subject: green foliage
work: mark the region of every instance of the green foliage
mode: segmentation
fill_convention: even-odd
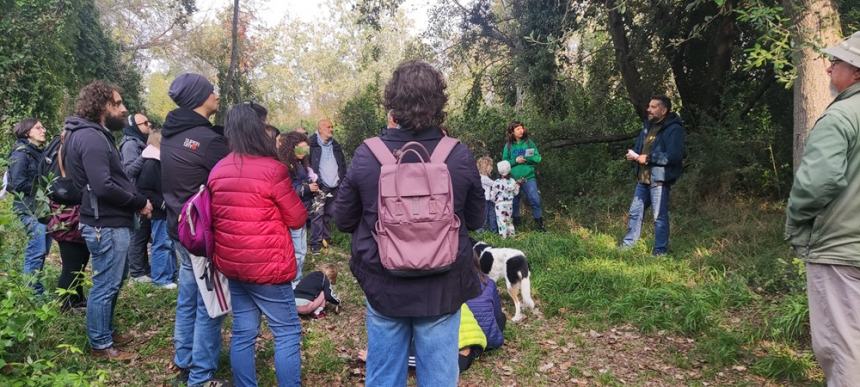
[[[808,353],[798,353],[788,348],[779,346],[772,349],[769,354],[755,363],[751,369],[753,373],[770,378],[792,382],[796,382],[804,379],[809,371],[814,368],[814,361],[812,356]]]
[[[361,144],[364,139],[378,135],[381,129],[386,126],[385,113],[383,109],[378,82],[367,85],[362,91],[346,102],[337,114],[339,124],[337,128],[337,137],[347,155],[351,157],[355,149]]]
[[[88,370],[77,366],[67,360],[83,354],[79,346],[65,342],[56,336],[49,334],[50,329],[55,329],[61,317],[58,301],[50,301],[44,296],[36,296],[29,285],[31,278],[20,273],[21,254],[27,239],[21,225],[11,209],[11,200],[2,200],[0,204],[0,270],[0,294],[4,295],[0,301],[0,384],[16,386],[43,386],[47,385],[78,386],[103,385],[107,375],[102,371]]]
[[[139,107],[140,75],[129,63],[120,59],[117,46],[104,32],[99,22],[98,13],[92,0],[27,0],[3,2],[3,15],[0,19],[0,34],[3,38],[0,48],[0,79],[5,80],[0,86],[0,128],[7,128],[17,121],[28,116],[38,116],[51,132],[58,132],[63,116],[71,112],[79,88],[94,79],[101,79],[116,83],[123,89],[123,96],[129,111]],[[0,141],[0,150],[7,149],[11,142],[10,136],[1,136]]]
[[[785,14],[785,9],[779,5],[772,5],[762,1],[750,1],[734,11],[738,14],[738,21],[750,24],[759,34],[752,46],[745,49],[746,57],[744,65],[747,70],[768,66],[772,66],[778,81],[789,89],[797,75],[796,70],[791,60],[792,47],[790,26],[791,20]]]

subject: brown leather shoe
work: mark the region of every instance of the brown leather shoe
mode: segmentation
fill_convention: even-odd
[[[132,335],[114,333],[112,336],[113,345],[118,347],[123,346],[130,343],[135,339]]]
[[[113,361],[128,361],[136,358],[138,356],[136,354],[119,350],[114,347],[110,347],[103,349],[99,350],[95,349],[91,350],[92,356],[97,359],[103,359]]]

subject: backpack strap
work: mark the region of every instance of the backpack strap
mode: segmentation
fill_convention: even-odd
[[[431,163],[444,163],[452,151],[455,146],[459,143],[459,140],[448,136],[444,136],[436,146],[432,155],[431,156]]]
[[[364,141],[375,157],[382,165],[392,164],[396,164],[397,160],[392,153],[384,143],[380,137],[372,137]]]

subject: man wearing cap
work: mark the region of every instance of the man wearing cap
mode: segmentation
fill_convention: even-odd
[[[830,86],[838,94],[814,125],[806,142],[801,163],[797,170],[788,203],[785,236],[797,254],[805,260],[806,264],[812,346],[817,359],[824,371],[828,386],[848,386],[860,383],[860,271],[860,174],[860,31],[838,44],[823,51],[830,56],[830,64],[826,70],[830,78]]]
[[[143,161],[141,154],[147,143],[148,136],[151,131],[150,121],[145,115],[138,113],[128,115],[127,125],[123,130],[123,136],[120,142],[120,158],[122,162],[124,171],[132,182],[136,180],[140,172]],[[128,253],[129,274],[133,282],[142,283],[152,282],[149,274],[151,270],[148,260],[147,247],[151,232],[151,224],[149,219],[141,218],[137,229],[133,231]]]
[[[206,183],[210,172],[217,162],[230,152],[223,134],[223,128],[212,125],[209,119],[218,109],[219,97],[215,94],[213,85],[201,74],[185,73],[176,78],[167,92],[178,108],[168,113],[163,126],[161,148],[162,186],[168,221],[168,231],[180,262],[177,303],[174,337],[175,353],[173,368],[177,373],[177,379],[189,385],[218,384],[213,378],[219,361],[221,342],[221,318],[209,318],[193,272],[190,254],[179,242],[177,225],[179,212],[184,203],[199,190],[200,186]]]

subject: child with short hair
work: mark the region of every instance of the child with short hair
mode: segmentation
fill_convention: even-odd
[[[160,130],[153,129],[147,139],[148,146],[140,153],[143,161],[139,175],[135,182],[137,188],[152,204],[153,208],[151,220],[151,236],[152,240],[151,253],[151,274],[152,282],[155,286],[165,289],[174,289],[178,286],[173,282],[176,270],[176,261],[173,251],[173,244],[168,235],[167,229],[166,210],[161,184],[160,144],[162,136]]]
[[[504,160],[497,163],[497,167],[500,177],[493,182],[491,194],[494,204],[499,234],[504,238],[512,237],[515,233],[512,217],[514,197],[519,193],[519,183],[510,176],[511,166],[508,161]]]
[[[298,283],[294,290],[296,306],[298,314],[304,314],[311,315],[315,318],[321,318],[325,316],[324,310],[327,303],[335,304],[335,311],[338,311],[340,300],[333,290],[333,287],[337,280],[337,269],[335,265],[331,264],[324,264],[320,266],[320,270],[309,273]]]
[[[493,159],[487,156],[483,156],[477,160],[477,166],[481,179],[482,186],[484,190],[486,205],[486,215],[483,229],[491,231],[494,233],[498,232],[498,227],[496,218],[495,207],[491,192],[493,181],[490,177],[493,170]]]
[[[321,191],[316,181],[316,176],[310,167],[308,138],[304,134],[296,132],[289,132],[278,137],[278,155],[280,160],[287,165],[293,187],[309,214],[314,200],[314,196]],[[297,264],[296,276],[292,283],[294,290],[302,278],[302,272],[307,249],[307,224],[302,227],[290,230],[291,237],[294,247]]]

